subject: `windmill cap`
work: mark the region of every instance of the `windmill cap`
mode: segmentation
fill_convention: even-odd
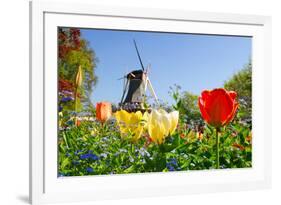
[[[135,70],[127,74],[127,78],[130,79],[142,79],[144,73],[143,70]]]

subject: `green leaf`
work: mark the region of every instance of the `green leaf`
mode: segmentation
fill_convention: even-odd
[[[124,170],[124,173],[131,173],[135,170],[135,166],[133,165],[128,168]]]
[[[66,158],[62,161],[61,165],[61,169],[64,170],[67,165],[69,165],[70,162],[68,158]]]

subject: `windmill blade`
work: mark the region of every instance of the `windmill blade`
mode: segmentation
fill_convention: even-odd
[[[151,68],[151,64],[149,63],[145,71],[145,72],[147,76]]]
[[[117,80],[121,80],[126,78],[126,76],[124,76],[122,77],[117,79]]]
[[[144,82],[144,90],[146,93],[148,82],[148,78],[147,73],[145,73]]]
[[[127,78],[128,75],[133,76],[131,77],[135,78],[135,75],[133,73],[129,73],[127,74],[122,77],[117,79],[117,80],[121,80]]]
[[[127,92],[128,86],[129,81],[127,80],[126,79],[126,83],[122,84],[124,85],[123,92],[121,99],[121,105],[123,103],[126,92]]]
[[[155,99],[155,100],[159,106],[160,104],[154,90],[152,86],[151,82],[147,76],[147,80],[148,86],[149,88],[151,93]]]
[[[124,77],[121,77],[116,80],[119,80],[126,79],[128,74],[127,69],[128,71],[127,67],[126,70],[123,76]]]
[[[148,65],[144,72],[144,80],[145,84],[144,82],[145,87],[144,88],[146,89],[144,89],[146,93],[148,82],[148,72],[150,69],[150,64],[148,64]]]
[[[137,54],[141,65],[143,72],[144,70],[144,66],[141,59],[137,46],[136,42],[134,39],[134,43]]]

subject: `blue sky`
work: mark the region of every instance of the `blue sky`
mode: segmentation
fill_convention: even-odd
[[[97,64],[96,74],[99,79],[97,86],[93,89],[92,102],[107,101],[118,103],[122,95],[123,81],[117,79],[125,75],[125,73],[135,69],[140,69],[139,61],[133,43],[133,39],[136,40],[144,66],[151,64],[151,69],[149,75],[151,81],[158,98],[163,101],[171,103],[173,99],[168,95],[169,87],[175,84],[182,86],[182,90],[186,90],[198,95],[205,89],[212,89],[218,87],[222,87],[224,82],[243,67],[248,62],[251,57],[252,42],[250,37],[225,36],[205,35],[183,34],[167,33],[145,32],[118,31],[108,30],[81,29],[82,37],[88,40],[90,47],[94,50],[99,61]]]

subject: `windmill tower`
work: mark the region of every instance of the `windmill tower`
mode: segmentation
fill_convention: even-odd
[[[140,56],[135,40],[134,41],[134,45],[138,56],[139,62],[140,60],[141,69],[137,70],[134,70],[130,72],[124,76],[124,85],[123,92],[120,104],[119,104],[121,109],[124,109],[128,111],[138,111],[136,110],[144,111],[144,103],[146,98],[146,94],[147,88],[148,88],[152,96],[157,104],[159,104],[159,102],[152,85],[150,80],[148,76],[148,73],[150,66],[149,66],[145,69]]]

